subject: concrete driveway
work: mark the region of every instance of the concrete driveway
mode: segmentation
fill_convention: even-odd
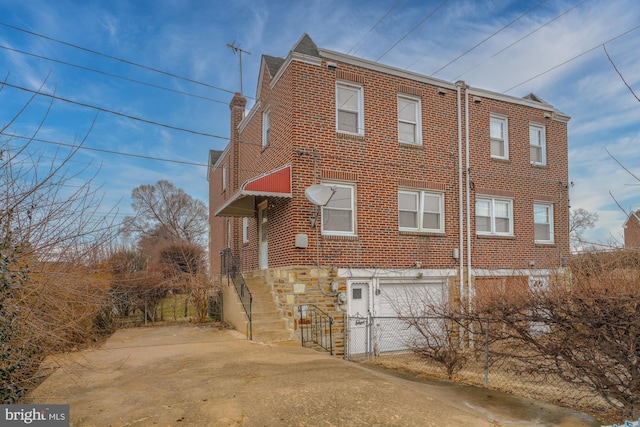
[[[31,403],[70,404],[71,426],[463,426],[596,426],[601,425],[589,416],[535,401],[516,398],[496,392],[439,381],[418,381],[394,372],[350,362],[302,347],[296,342],[265,344],[248,341],[241,333],[212,325],[184,325],[119,330],[100,348],[53,359],[58,369],[29,396]]]

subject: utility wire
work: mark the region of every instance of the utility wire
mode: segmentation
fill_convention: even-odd
[[[146,86],[171,92],[201,99],[226,105],[228,105],[228,102],[218,100],[190,93],[157,85],[126,77],[75,64],[47,57],[1,45],[0,44],[0,49],[4,49],[10,51],[44,60],[84,70],[115,78]]]
[[[405,39],[419,27],[445,5],[449,0],[444,0],[438,7],[428,14],[425,17],[400,39],[386,51],[381,55],[375,59],[376,62],[380,60],[381,58],[385,56],[393,49]]]
[[[179,131],[197,135],[220,139],[229,140],[229,138],[221,136],[174,126],[149,120],[115,111],[100,107],[95,106],[88,104],[49,94],[44,93],[16,85],[5,82],[1,82],[0,86],[5,86],[24,91],[37,94],[42,96],[61,101],[107,113],[145,123]]]
[[[459,59],[483,44],[522,18],[528,14],[532,12],[541,6],[549,0],[543,0],[530,9],[495,32],[481,41],[458,56],[431,74],[431,76],[434,76],[447,67],[455,62]]]
[[[347,55],[349,54],[364,40],[377,26],[381,22],[400,4],[402,0],[399,0],[372,26],[362,37],[352,48],[347,51]]]
[[[515,45],[548,25],[560,18],[587,1],[588,0],[582,0],[564,12],[558,15],[544,24],[515,41],[504,48],[495,53],[490,57],[471,68],[465,71],[454,78],[453,81],[457,81],[465,74],[475,69],[489,60],[497,56]]]
[[[184,161],[163,158],[141,155],[116,151],[112,150],[108,150],[78,145],[43,139],[8,133],[0,134],[12,138],[21,139],[67,147],[76,149],[100,152],[110,154],[119,155],[150,160],[181,164],[205,167],[207,167],[206,164]]]
[[[601,47],[638,29],[640,25],[637,26],[623,33],[606,41],[575,56],[559,64],[520,83],[502,92],[502,93],[506,93],[529,82],[562,66],[597,49]]]
[[[154,72],[206,87],[213,89],[218,90],[232,94],[236,92],[222,88],[171,73],[151,67],[140,64],[114,56],[106,54],[80,46],[31,31],[5,23],[0,22],[0,26],[2,26],[31,35],[70,47],[110,59],[116,61]]]

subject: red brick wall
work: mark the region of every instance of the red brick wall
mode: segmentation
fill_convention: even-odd
[[[459,246],[458,147],[456,90],[448,87],[445,94],[440,94],[437,86],[339,62],[336,70],[293,60],[273,88],[268,87],[270,78],[265,71],[259,106],[238,137],[238,184],[267,171],[291,162],[293,173],[293,199],[269,199],[269,267],[319,264],[343,267],[411,268],[417,260],[426,268],[449,268],[457,266],[451,251]],[[543,118],[543,110],[484,97],[480,103],[470,102],[471,206],[473,266],[477,268],[528,268],[531,259],[540,267],[559,266],[561,256],[568,256],[567,153],[566,122]],[[347,176],[356,186],[357,237],[322,236],[316,241],[317,230],[312,228],[310,218],[314,216],[315,208],[304,196],[304,189],[320,180]],[[410,183],[421,189],[442,189],[445,197],[445,234],[430,234],[399,232],[397,198],[399,187]],[[507,191],[514,199],[514,238],[476,237],[473,215],[476,191],[487,191]],[[363,137],[346,136],[335,131],[335,91],[336,77],[363,83],[365,133]],[[401,144],[397,140],[397,97],[399,93],[420,96],[422,104],[423,145],[419,147]],[[495,109],[508,113],[509,123],[510,161],[491,160],[489,153],[489,113]],[[533,235],[533,200],[554,202],[554,245],[535,245]],[[529,121],[545,123],[547,136],[547,167],[534,167],[529,164]],[[257,269],[257,219],[252,217],[250,242],[240,247],[243,269]],[[262,111],[271,108],[271,145],[261,148]],[[304,249],[295,248],[294,240],[297,233],[308,234],[310,247]],[[241,219],[235,229],[241,239]],[[212,205],[221,202],[212,198]]]
[[[631,216],[626,223],[626,226],[624,230],[624,243],[626,248],[640,248],[640,221],[638,221],[637,216]],[[640,210],[635,214],[640,216]]]

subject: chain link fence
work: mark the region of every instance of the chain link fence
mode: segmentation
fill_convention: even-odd
[[[349,317],[347,325],[347,346],[346,357],[353,361],[366,361],[391,368],[408,370],[416,373],[498,390],[593,413],[603,414],[611,410],[610,405],[592,389],[567,382],[552,373],[534,369],[527,362],[527,355],[516,342],[502,341],[494,342],[490,331],[504,327],[497,323],[487,323],[480,327],[472,322],[459,322],[452,326],[451,318],[435,317],[422,318],[370,317]],[[414,326],[415,322],[421,322],[421,329],[428,328],[431,332],[427,338]]]

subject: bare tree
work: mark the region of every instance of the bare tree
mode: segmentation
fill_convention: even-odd
[[[123,230],[142,239],[146,239],[152,243],[162,240],[181,241],[198,244],[204,247],[206,243],[208,224],[208,213],[206,205],[201,201],[193,198],[181,189],[177,188],[168,181],[162,180],[153,185],[142,185],[135,188],[132,192],[132,206],[136,213],[135,216],[125,217]]]
[[[588,210],[581,208],[572,209],[570,213],[569,224],[569,235],[572,247],[576,248],[585,243],[583,234],[586,230],[594,228],[599,218],[597,212],[589,212]]]
[[[73,168],[71,160],[91,131],[91,125],[83,140],[67,152],[59,150],[53,155],[36,147],[36,138],[51,108],[51,103],[40,122],[29,126],[33,130],[30,134],[18,136],[8,133],[9,127],[21,117],[26,109],[40,93],[36,92],[14,116],[0,127],[0,250],[2,254],[0,265],[0,399],[6,403],[14,402],[22,396],[31,384],[32,376],[43,357],[48,354],[86,342],[95,336],[94,319],[102,308],[106,278],[95,258],[98,248],[110,241],[117,231],[110,219],[112,215],[96,214],[101,202],[100,192],[92,186],[93,176],[85,177],[89,167],[79,170]]]

